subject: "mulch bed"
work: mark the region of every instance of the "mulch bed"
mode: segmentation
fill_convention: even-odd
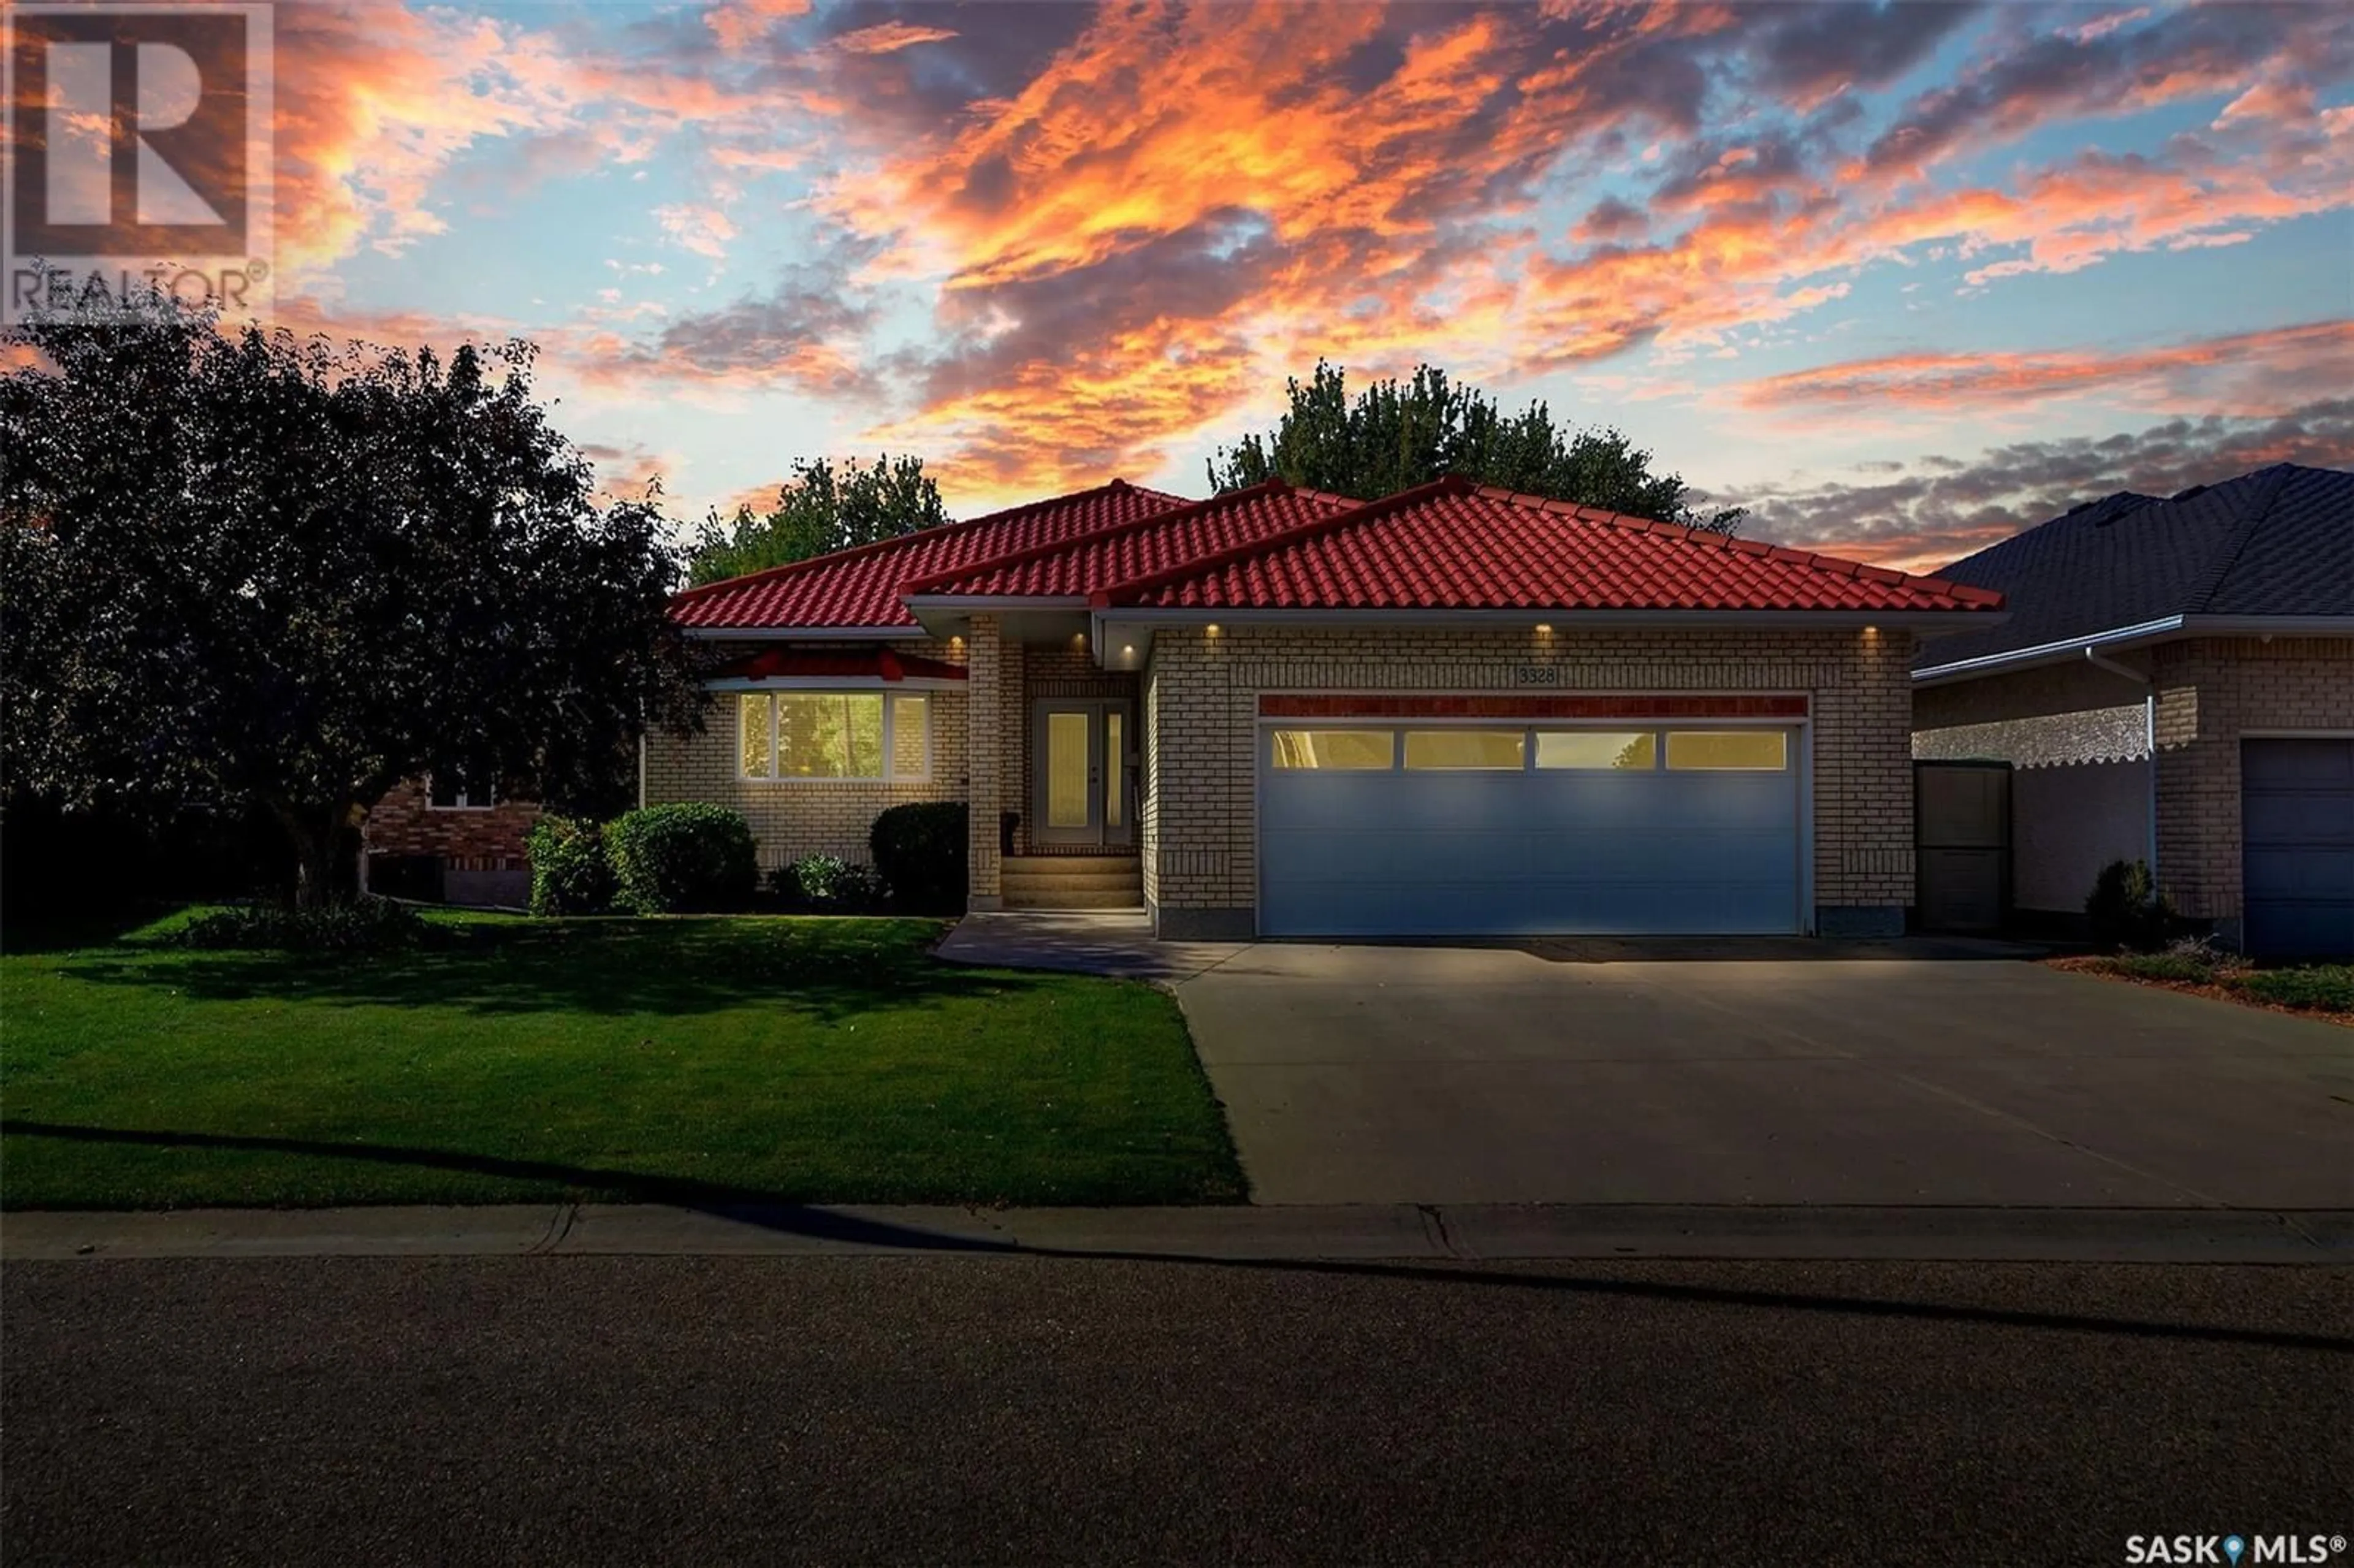
[[[2042,959],[2043,966],[2059,970],[2210,998],[2243,1006],[2327,1022],[2354,1030],[2354,1012],[2300,1008],[2268,1001],[2225,985],[2150,978],[2132,974],[2116,969],[2114,959],[2100,956],[2072,956]]]

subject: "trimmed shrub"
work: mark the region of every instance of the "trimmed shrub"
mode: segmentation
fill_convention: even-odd
[[[407,906],[384,898],[363,898],[307,909],[274,905],[240,905],[197,916],[171,935],[178,945],[197,949],[261,949],[296,952],[355,953],[405,950],[430,945],[444,934]]]
[[[896,805],[877,815],[869,834],[874,867],[895,904],[913,911],[955,914],[964,910],[968,893],[968,808],[963,802],[925,802]]]
[[[2137,979],[2201,984],[2214,984],[2219,974],[2215,967],[2194,957],[2168,952],[2127,954],[2111,961],[2115,971]]]
[[[2111,862],[2099,874],[2084,906],[2096,941],[2105,946],[2147,953],[2164,945],[2176,915],[2170,901],[2156,890],[2146,862]]]
[[[601,837],[614,882],[614,906],[626,912],[641,915],[737,911],[748,906],[758,885],[756,842],[743,816],[732,809],[707,803],[678,803],[634,810],[606,824]]]
[[[879,901],[880,886],[871,868],[828,854],[813,853],[773,873],[770,886],[789,906],[825,913],[845,914],[864,912]]]
[[[540,916],[598,915],[611,910],[615,883],[600,829],[592,822],[549,813],[539,817],[525,838],[526,850],[532,865],[531,913]]]

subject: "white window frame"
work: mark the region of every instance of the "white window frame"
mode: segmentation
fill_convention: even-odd
[[[802,787],[896,785],[926,785],[933,781],[936,747],[934,730],[935,692],[928,688],[907,689],[893,686],[813,685],[798,683],[769,690],[738,685],[726,694],[736,700],[736,734],[733,746],[735,776],[739,785]],[[885,771],[876,776],[783,776],[778,769],[779,698],[783,696],[879,697],[882,703],[881,754]],[[895,772],[896,705],[904,698],[921,698],[924,710],[922,767],[918,772]],[[763,697],[768,716],[768,753],[771,772],[766,776],[744,772],[742,697]]]
[[[428,810],[444,811],[491,810],[498,804],[494,786],[486,792],[486,798],[479,802],[474,801],[470,791],[461,790],[453,791],[452,803],[446,805],[438,803],[434,799],[433,777],[429,771],[424,779],[426,804]]]

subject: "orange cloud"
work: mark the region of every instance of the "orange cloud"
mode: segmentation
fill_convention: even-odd
[[[960,37],[956,30],[922,26],[893,20],[842,35],[832,40],[836,48],[858,54],[886,54],[924,43],[946,41]]]
[[[1923,406],[1947,412],[1979,405],[2011,406],[2097,390],[2142,389],[2222,412],[2258,414],[2289,401],[2354,386],[2354,320],[2338,320],[2209,338],[2151,349],[2114,353],[2080,350],[1963,355],[1927,353],[1900,355],[1829,366],[1755,380],[1739,389],[1739,401],[1754,408],[1794,403]]]
[[[280,7],[275,30],[275,227],[281,286],[319,281],[323,270],[366,245],[394,252],[445,227],[431,205],[434,181],[456,155],[479,139],[551,132],[568,122],[572,101],[561,61],[549,39],[482,18],[346,0]]]

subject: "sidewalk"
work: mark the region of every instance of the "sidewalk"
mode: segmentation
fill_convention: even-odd
[[[907,1206],[803,1207],[706,1212],[656,1205],[572,1204],[140,1213],[41,1212],[0,1215],[0,1260],[381,1256],[696,1255],[847,1256],[954,1253],[1102,1258],[1447,1262],[1648,1258],[1897,1261],[2135,1262],[2177,1264],[2354,1264],[2354,1213],[2318,1211],[1782,1207],[1405,1205],[995,1210]]]

